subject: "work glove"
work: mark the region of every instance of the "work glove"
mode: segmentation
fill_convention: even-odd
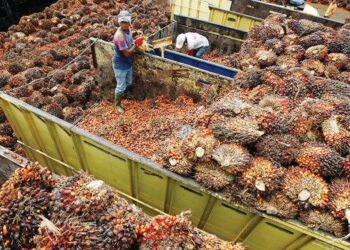
[[[140,38],[136,38],[134,41],[135,45],[137,46],[141,46],[143,43],[143,37],[138,37]]]

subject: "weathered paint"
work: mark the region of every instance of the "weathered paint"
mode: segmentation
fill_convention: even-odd
[[[317,22],[329,27],[336,28],[340,27],[344,23],[333,20],[321,17],[310,15],[297,10],[293,10],[286,8],[283,6],[274,4],[266,3],[260,1],[254,0],[232,0],[231,10],[234,11],[264,19],[272,13],[281,13],[289,18],[298,19],[307,19],[312,21]]]
[[[195,100],[199,101],[199,93],[204,85],[209,84],[212,86],[226,86],[232,83],[230,78],[225,77],[202,70],[199,70],[193,67],[157,56],[144,53],[142,54],[135,55],[133,67],[134,85],[135,93],[139,99],[153,97],[159,94],[164,95],[170,98],[174,98],[180,95],[185,94],[189,95],[195,98]],[[95,58],[97,67],[97,81],[103,90],[106,90],[106,94],[112,95],[113,91],[110,90],[115,86],[114,74],[111,63],[113,54],[113,49],[112,44],[102,41],[97,41],[94,45]]]

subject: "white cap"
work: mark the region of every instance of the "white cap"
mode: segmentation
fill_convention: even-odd
[[[181,49],[183,46],[186,39],[186,38],[185,34],[181,34],[177,36],[176,41],[176,47],[177,49]]]
[[[127,10],[124,10],[120,11],[120,12],[118,16],[118,24],[120,24],[122,22],[126,22],[131,23],[131,15]]]

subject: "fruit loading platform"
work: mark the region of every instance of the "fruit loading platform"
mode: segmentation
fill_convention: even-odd
[[[154,162],[116,145],[102,138],[81,129],[4,93],[0,93],[0,106],[4,111],[20,142],[24,147],[26,154],[32,161],[37,161],[57,174],[72,175],[82,170],[86,171],[129,196],[140,201],[144,211],[152,215],[162,212],[176,214],[188,209],[192,210],[192,220],[197,227],[218,236],[223,239],[243,242],[248,249],[297,249],[308,250],[331,249],[350,249],[350,243],[336,238],[326,233],[312,230],[293,220],[284,221],[225,200],[219,193],[212,192],[204,189],[191,179],[185,178],[164,169]],[[148,88],[165,84],[172,84],[173,90],[196,93],[201,89],[201,80],[214,85],[231,84],[232,78],[207,71],[154,55],[144,54],[136,57],[134,68],[135,79],[143,79],[142,83]],[[97,40],[93,47],[94,61],[97,71],[97,80],[106,87],[114,87],[113,80],[114,76],[111,64],[113,49],[112,44]]]

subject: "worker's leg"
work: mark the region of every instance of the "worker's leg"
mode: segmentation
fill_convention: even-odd
[[[115,90],[115,105],[118,111],[118,112],[123,113],[124,111],[124,110],[121,105],[121,101],[124,95],[126,89],[127,75],[128,71],[127,70],[123,70],[115,69],[115,73],[117,84],[117,86]]]
[[[200,58],[202,58],[206,51],[208,50],[209,46],[204,46],[200,48],[199,48],[196,53],[195,56],[195,57]]]
[[[132,94],[133,88],[133,72],[132,68],[130,68],[127,73],[126,78],[126,98],[128,99],[132,99],[134,98]]]

